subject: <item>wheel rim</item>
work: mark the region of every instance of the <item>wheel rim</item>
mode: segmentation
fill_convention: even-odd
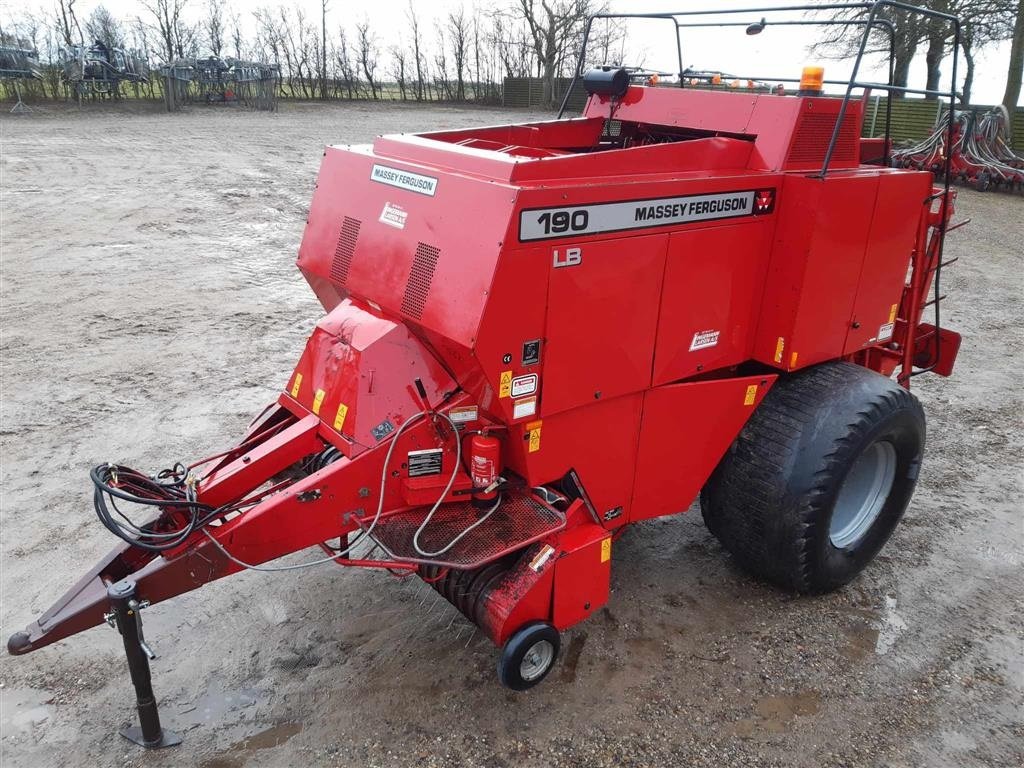
[[[829,534],[833,547],[846,548],[860,540],[875,522],[884,506],[893,485],[897,465],[895,448],[888,440],[872,443],[855,461],[841,487],[831,517]]]
[[[532,681],[543,675],[551,665],[554,657],[554,646],[549,640],[540,640],[529,648],[520,665],[520,675],[524,681]]]

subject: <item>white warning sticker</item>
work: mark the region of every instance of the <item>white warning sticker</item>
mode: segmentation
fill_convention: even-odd
[[[478,406],[464,406],[452,408],[449,412],[449,418],[456,424],[460,424],[472,422],[478,420]]]
[[[380,222],[399,229],[404,229],[408,215],[408,212],[399,205],[388,202],[385,205],[379,218]]]
[[[540,572],[551,557],[555,553],[555,549],[550,545],[545,545],[530,562],[529,567],[536,572]]]
[[[692,351],[713,347],[717,345],[720,334],[720,330],[707,330],[701,331],[694,334],[689,350]]]
[[[514,401],[513,406],[513,419],[520,419],[535,415],[537,404],[536,396]]]
[[[537,374],[527,374],[529,375],[520,376],[512,379],[510,392],[513,398],[533,394],[537,391],[539,379]]]
[[[437,184],[437,178],[385,166],[374,164],[371,171],[371,180],[399,188],[431,196],[435,195]]]
[[[891,339],[894,331],[894,323],[889,322],[880,326],[877,337],[877,341],[885,341]]]

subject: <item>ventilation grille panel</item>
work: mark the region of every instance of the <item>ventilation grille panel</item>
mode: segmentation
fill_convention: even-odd
[[[331,280],[340,285],[345,285],[349,273],[361,225],[360,220],[349,217],[345,217],[343,221],[330,271]]]
[[[417,246],[401,307],[402,313],[411,318],[420,319],[422,315],[430,288],[440,251],[437,247],[420,242]]]
[[[796,131],[788,159],[789,164],[822,164],[836,123],[837,114],[831,114],[812,112],[804,112]],[[860,117],[856,110],[849,110],[844,118],[832,157],[833,161],[844,163],[859,161],[857,142]]]

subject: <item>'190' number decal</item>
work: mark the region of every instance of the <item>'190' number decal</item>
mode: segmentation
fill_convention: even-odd
[[[544,234],[586,231],[589,221],[589,213],[585,210],[577,210],[571,213],[564,210],[545,212],[538,217],[537,221],[544,229]]]

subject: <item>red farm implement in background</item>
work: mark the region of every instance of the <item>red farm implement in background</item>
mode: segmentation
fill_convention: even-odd
[[[576,79],[590,94],[581,118],[377,138],[373,145],[326,148],[297,263],[325,310],[278,399],[257,418],[236,447],[211,459],[152,475],[104,463],[93,471],[97,517],[123,541],[45,614],[7,642],[10,653],[24,654],[107,621],[122,633],[143,725],[127,735],[151,747],[174,741],[160,726],[138,619],[139,610],[244,569],[281,570],[329,563],[419,577],[451,602],[500,648],[500,682],[521,691],[543,680],[558,655],[560,634],[607,603],[613,541],[631,523],[685,511],[698,494],[708,527],[744,568],[805,594],[835,589],[855,577],[884,545],[910,500],[924,453],[924,413],[908,387],[918,373],[951,374],[960,336],[941,327],[938,302],[944,243],[954,197],[947,184],[936,189],[931,171],[888,168],[889,140],[860,140],[863,100],[870,89],[908,90],[857,79],[864,44],[841,99],[823,96],[819,69],[793,93],[742,93],[645,86],[649,78],[618,67],[584,71],[586,35]],[[893,2],[861,3],[864,41],[894,7],[960,29],[954,17]],[[671,21],[677,34],[695,26],[737,26],[725,10],[629,16]],[[802,7],[758,10],[756,27],[808,23]],[[267,563],[314,546],[324,555],[296,564]],[[143,523],[128,513],[142,506],[153,512]]]
[[[1010,119],[1005,107],[997,106],[981,114],[972,110],[956,111],[953,116],[955,126],[952,141],[948,141],[948,125],[944,124],[945,116],[940,118],[938,126],[925,140],[913,146],[892,150],[893,166],[931,171],[940,177],[945,173],[945,163],[948,155],[953,182],[971,186],[980,191],[993,190],[1024,193],[1024,157],[1015,153],[1008,144]],[[947,152],[947,147],[952,147],[952,151]]]

